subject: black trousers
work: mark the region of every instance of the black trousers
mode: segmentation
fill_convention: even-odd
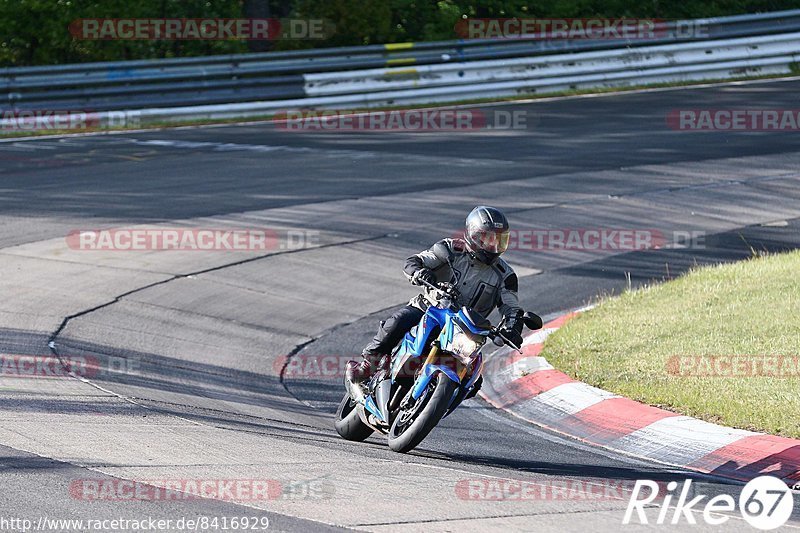
[[[373,339],[364,349],[362,354],[366,359],[371,360],[374,365],[381,356],[390,355],[392,351],[400,342],[408,331],[420,321],[424,313],[415,307],[408,305],[397,311],[382,323]]]

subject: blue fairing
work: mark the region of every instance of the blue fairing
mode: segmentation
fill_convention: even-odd
[[[384,418],[371,396],[365,398],[364,406],[368,411],[374,415],[380,420],[384,420]]]
[[[472,333],[485,336],[489,334],[489,330],[484,330],[477,327],[469,319],[464,312],[463,307],[457,314],[460,321],[467,326]]]
[[[447,310],[441,309],[434,307],[430,307],[412,332],[408,333],[404,338],[395,359],[395,363],[406,355],[417,357],[421,356],[430,335],[437,328],[444,328],[448,317],[452,313]]]
[[[419,398],[426,389],[435,374],[440,371],[446,375],[452,380],[457,383],[461,382],[456,372],[445,366],[430,364],[432,365],[426,365],[422,370],[420,375],[414,385],[412,395],[415,400]]]
[[[481,372],[477,371],[472,373],[472,376],[464,388],[468,390],[474,385],[481,373]],[[482,354],[479,354],[475,362],[475,368],[482,370],[483,358]]]
[[[439,337],[440,345],[445,346],[450,342],[453,336],[454,319],[458,316],[458,321],[469,329],[472,333],[480,335],[488,335],[488,331],[477,328],[468,318],[462,309],[457,313],[453,311],[431,306],[415,328],[406,335],[394,359],[393,375],[397,375],[400,368],[409,358],[422,356],[430,340],[430,336],[436,329],[440,330]],[[460,384],[460,379],[454,370],[446,366],[432,364],[424,366],[414,385],[412,394],[415,399],[419,398],[428,386],[434,375],[438,372],[442,372],[455,382]],[[473,386],[481,372],[474,372],[465,388],[468,389]],[[480,359],[475,367],[480,369]]]
[[[394,408],[390,406],[397,393],[405,389],[398,389],[392,386],[397,379],[409,379],[412,375],[416,376],[409,395],[415,400],[422,398],[437,374],[441,373],[457,385],[453,390],[451,398],[444,400],[448,403],[445,417],[457,408],[475,384],[483,369],[483,359],[480,353],[460,353],[466,350],[475,349],[486,340],[473,338],[479,336],[487,337],[492,332],[477,328],[469,317],[469,312],[465,308],[459,311],[432,306],[426,311],[416,326],[405,336],[392,359],[391,380],[381,370],[370,382],[369,393],[358,400],[363,407],[364,412],[360,412],[358,416],[366,416],[370,421],[366,422],[374,428],[380,426],[388,427]],[[406,365],[412,358],[421,363],[420,356],[427,360],[435,336],[435,344],[443,350],[446,359],[440,360],[436,357],[428,364],[424,364],[416,374],[402,373]],[[466,382],[462,383],[457,370],[451,366],[452,359],[470,363],[472,370]],[[467,335],[477,343],[475,348],[470,348],[469,339],[454,339],[454,335]],[[451,350],[460,355],[446,355]],[[457,365],[459,369],[466,370],[463,366]],[[387,432],[382,427],[380,431]]]

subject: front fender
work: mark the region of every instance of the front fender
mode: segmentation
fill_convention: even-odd
[[[447,366],[441,365],[430,364],[423,367],[419,376],[416,381],[412,390],[412,396],[415,400],[419,399],[430,383],[431,380],[436,373],[437,372],[442,372],[449,378],[456,383],[460,385],[460,380],[456,372]]]

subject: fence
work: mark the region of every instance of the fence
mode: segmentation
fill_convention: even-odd
[[[142,121],[166,121],[176,119],[256,116],[293,108],[358,108],[380,105],[433,103],[469,99],[515,96],[594,87],[610,87],[790,72],[800,53],[800,10],[669,23],[655,40],[545,40],[503,39],[394,44],[272,53],[0,69],[0,85],[8,110],[139,110]],[[682,35],[684,27],[703,28],[705,34]]]

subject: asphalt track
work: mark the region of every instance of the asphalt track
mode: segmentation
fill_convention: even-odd
[[[696,494],[738,493],[739,486],[586,446],[519,422],[476,399],[448,419],[411,455],[392,454],[378,437],[360,445],[344,442],[332,431],[331,412],[340,392],[339,376],[287,373],[287,362],[343,358],[358,352],[383,316],[414,294],[399,271],[406,256],[458,230],[467,209],[485,202],[504,209],[519,229],[624,228],[657,231],[671,241],[676,232],[705,232],[705,242],[647,251],[511,250],[507,257],[520,273],[522,305],[545,316],[637,284],[674,276],[694,264],[746,258],[756,249],[783,250],[800,247],[799,139],[796,133],[677,132],[666,127],[665,115],[676,108],[793,108],[800,81],[791,80],[548,101],[483,108],[525,112],[531,119],[525,130],[421,133],[286,132],[266,123],[0,142],[0,353],[50,355],[50,340],[61,357],[91,356],[102,370],[85,379],[0,377],[1,517],[79,519],[269,515],[272,529],[303,531],[339,527],[378,531],[409,530],[634,531],[648,526],[620,526],[627,499],[539,498],[500,501],[466,498],[457,488],[467,480],[519,479],[545,486],[568,482],[616,485],[638,479],[695,480]],[[140,225],[174,228],[267,228],[303,232],[307,246],[281,245],[267,252],[99,252],[70,250],[64,238],[72,230]],[[70,487],[85,480],[125,479],[157,484],[166,480],[271,479],[285,488],[280,496],[265,500],[252,498],[97,501],[76,498]],[[724,527],[727,531],[752,529],[735,515]]]

